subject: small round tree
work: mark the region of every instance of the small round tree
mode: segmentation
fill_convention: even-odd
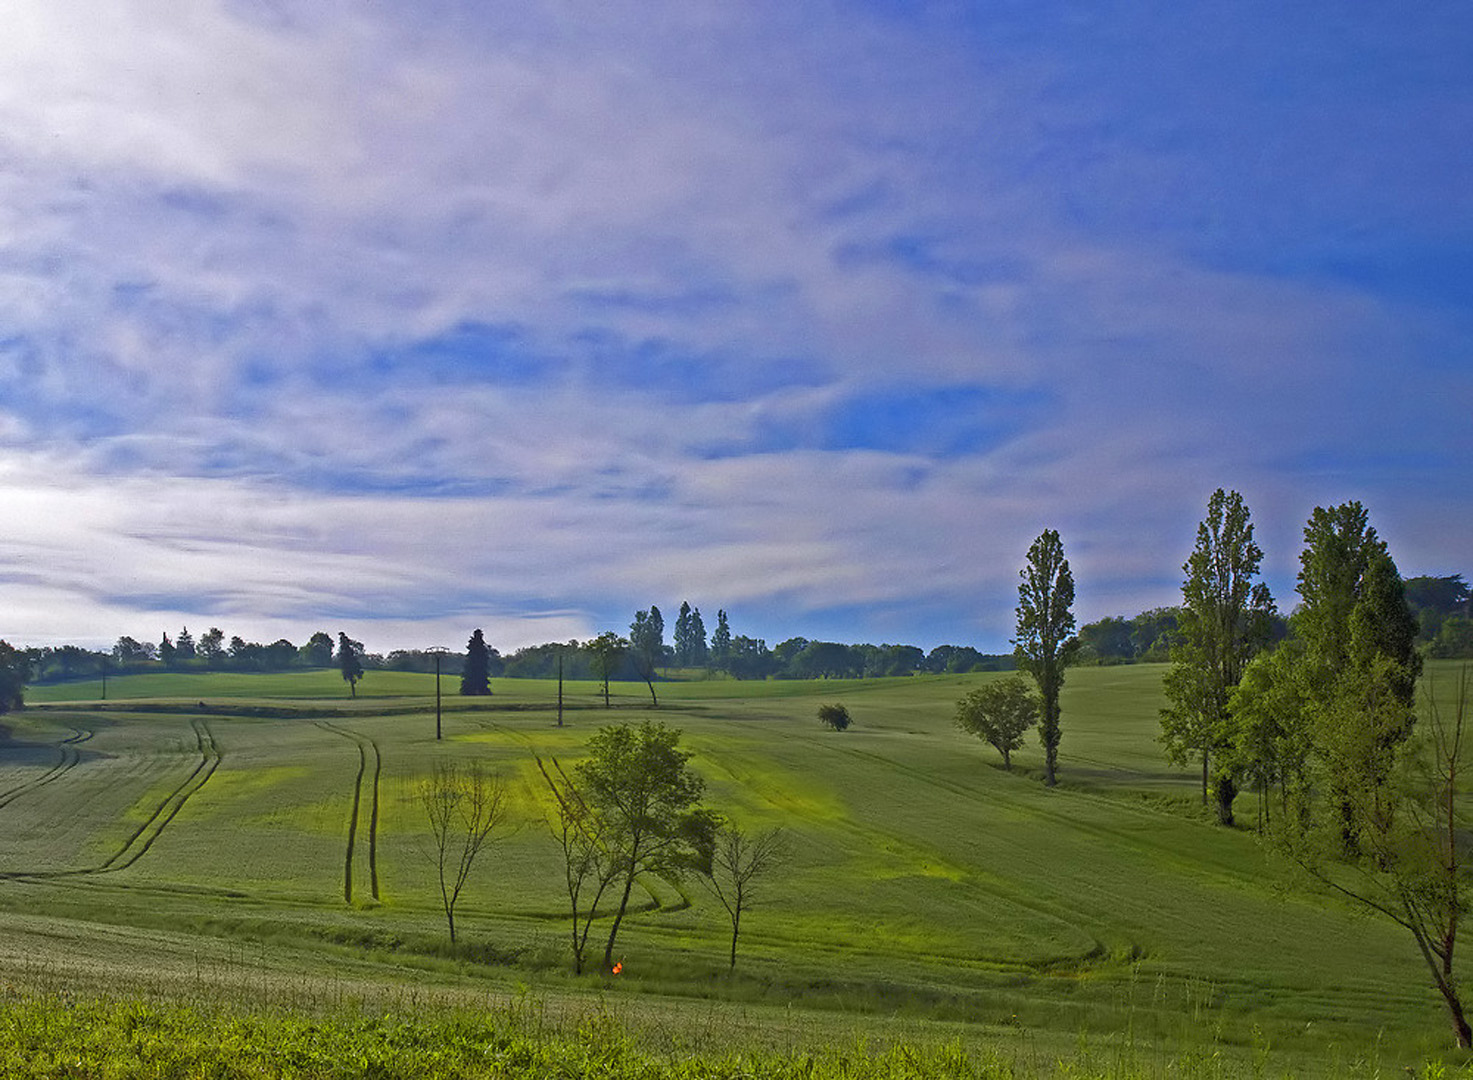
[[[989,682],[971,691],[958,703],[955,721],[959,728],[993,745],[1002,755],[1005,769],[1011,770],[1010,753],[1023,746],[1025,732],[1039,720],[1042,701],[1023,677],[1014,676]]]
[[[821,704],[818,709],[818,718],[822,723],[836,731],[846,730],[852,722],[847,708],[841,704]]]

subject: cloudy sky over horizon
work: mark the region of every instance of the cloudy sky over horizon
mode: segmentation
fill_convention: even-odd
[[[1415,5],[981,2],[456,2],[15,0],[0,48],[0,635],[16,643],[106,642],[216,625],[255,641],[344,629],[374,650],[461,642],[478,625],[500,649],[626,628],[636,607],[727,609],[734,633],[1009,648],[1018,566],[1041,529],[1059,529],[1076,575],[1081,622],[1175,602],[1194,530],[1214,487],[1239,489],[1253,510],[1276,598],[1289,607],[1303,523],[1314,506],[1361,499],[1405,574],[1473,572],[1473,7],[1448,1]]]

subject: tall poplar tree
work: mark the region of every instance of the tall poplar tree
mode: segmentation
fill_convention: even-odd
[[[1162,682],[1169,706],[1161,711],[1161,739],[1169,759],[1182,765],[1189,756],[1200,755],[1202,771],[1202,797],[1205,804],[1211,787],[1220,823],[1231,825],[1241,767],[1230,751],[1235,739],[1229,700],[1248,663],[1269,639],[1275,606],[1267,585],[1256,581],[1263,554],[1254,541],[1249,511],[1240,494],[1219,489],[1209,499],[1207,517],[1199,526],[1194,550],[1183,566],[1182,605],[1178,621],[1179,642],[1171,648],[1172,666]]]
[[[693,610],[688,601],[683,601],[680,607],[674,629],[674,645],[676,666],[684,668],[694,665],[695,647],[693,637]]]
[[[1056,785],[1057,753],[1061,734],[1059,696],[1064,680],[1064,670],[1076,657],[1080,643],[1073,634],[1075,619],[1072,610],[1075,583],[1058,532],[1046,529],[1029,548],[1026,567],[1021,569],[1014,655],[1018,668],[1032,676],[1040,691],[1040,736],[1045,752],[1045,785]]]
[[[710,661],[715,669],[729,672],[732,652],[732,638],[725,609],[718,609],[717,625],[711,636],[710,643]]]

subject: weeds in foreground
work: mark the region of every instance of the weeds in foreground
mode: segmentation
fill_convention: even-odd
[[[1021,1059],[954,1041],[932,1045],[904,1041],[882,1046],[863,1039],[846,1046],[786,1051],[752,1051],[729,1045],[721,1051],[691,1052],[677,1045],[657,1046],[638,1039],[600,1004],[579,1018],[552,1023],[537,1003],[522,997],[502,1009],[372,1013],[344,1010],[328,1015],[194,1003],[164,1003],[51,994],[0,997],[0,1075],[21,1079],[62,1077],[217,1078],[289,1077],[304,1080],[373,1077],[383,1080],[441,1080],[505,1076],[658,1080],[743,1080],[755,1077],[788,1080],[953,1078],[960,1080],[1054,1076],[1083,1080],[1148,1077],[1215,1080],[1236,1076],[1291,1075],[1268,1070],[1266,1054],[1255,1056],[1247,1072],[1210,1047],[1170,1060],[1144,1060],[1133,1052],[1093,1047],[1083,1035],[1070,1058],[1042,1059],[1035,1053]],[[1379,1061],[1324,1063],[1331,1076],[1380,1076]],[[1434,1062],[1421,1072],[1439,1080],[1471,1073]]]

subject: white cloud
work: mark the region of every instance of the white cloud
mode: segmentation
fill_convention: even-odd
[[[506,635],[583,632],[678,590],[793,621],[826,609],[949,611],[996,645],[1007,635],[1017,564],[1041,527],[1063,529],[1087,618],[1165,601],[1207,493],[1224,484],[1299,520],[1321,494],[1296,460],[1344,450],[1379,420],[1466,463],[1470,448],[1448,419],[1424,425],[1404,388],[1378,393],[1415,311],[1346,289],[1200,265],[1170,236],[1080,225],[1039,168],[1020,173],[1075,107],[1102,123],[1103,104],[1029,97],[1048,75],[973,59],[964,46],[836,11],[800,15],[776,5],[601,5],[597,16],[548,3],[522,13],[359,10],[196,4],[185,10],[33,0],[17,6],[0,52],[0,376],[6,522],[0,526],[0,574],[12,575],[17,628],[49,636],[68,597],[88,626],[140,617],[313,629],[314,613],[371,619],[388,634],[478,609]],[[1046,402],[1009,441],[946,462],[916,454],[773,449],[771,431],[800,432],[846,397],[875,387],[980,385],[1035,391]],[[421,379],[404,349],[466,322],[512,328],[530,377]],[[1447,558],[1469,518],[1445,493],[1396,494],[1417,559]],[[701,365],[726,393],[672,395],[637,357],[650,344]],[[1117,163],[1110,175],[1152,184],[1170,172],[1158,147]],[[1368,503],[1398,492],[1393,476],[1355,489]]]

